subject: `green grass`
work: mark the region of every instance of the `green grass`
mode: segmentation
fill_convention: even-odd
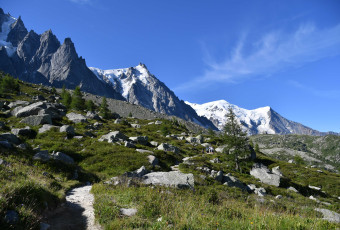
[[[263,203],[256,201],[257,198],[253,195],[243,195],[236,189],[220,186],[214,188],[208,187],[196,187],[194,192],[191,190],[180,190],[171,188],[157,187],[131,187],[103,185],[96,184],[92,191],[95,196],[95,205],[94,203],[96,217],[101,225],[106,229],[133,229],[137,228],[144,229],[253,229],[335,229],[340,226],[317,218],[319,214],[310,208],[299,207],[295,207],[294,202],[290,201],[290,205],[294,207],[290,211],[285,210],[278,204],[267,200]],[[126,217],[120,216],[119,208],[136,208],[138,211],[136,215],[132,217]],[[158,221],[159,217],[163,220]]]

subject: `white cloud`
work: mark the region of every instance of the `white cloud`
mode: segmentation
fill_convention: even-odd
[[[242,38],[222,62],[216,62],[209,53],[205,61],[207,66],[202,76],[184,85],[177,87],[177,91],[185,88],[204,83],[229,82],[237,82],[245,78],[253,77],[268,76],[279,71],[289,68],[293,68],[328,57],[340,54],[340,23],[332,28],[320,29],[311,24],[306,24],[300,26],[297,30],[292,33],[285,33],[281,31],[273,31],[262,36],[262,38],[252,44],[246,43],[246,39]]]

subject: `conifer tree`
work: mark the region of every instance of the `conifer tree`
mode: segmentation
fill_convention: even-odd
[[[224,127],[224,138],[225,142],[228,146],[229,150],[233,150],[231,152],[234,156],[235,165],[235,169],[241,171],[241,169],[239,163],[239,158],[244,156],[249,153],[248,152],[246,147],[247,147],[248,138],[246,137],[246,133],[242,131],[242,129],[240,125],[236,119],[236,116],[231,107],[229,107],[228,110],[228,114],[226,115],[227,119],[227,121]]]
[[[104,118],[106,119],[109,118],[110,114],[110,111],[109,111],[107,102],[106,97],[103,97],[102,102],[100,106],[100,115]]]
[[[95,105],[93,101],[91,100],[87,100],[86,102],[86,106],[85,104],[87,110],[93,112],[94,111],[96,106]]]
[[[74,109],[79,110],[83,110],[85,106],[85,100],[83,99],[81,91],[79,86],[77,86],[74,91],[72,97],[71,108]]]
[[[68,108],[70,108],[71,104],[72,98],[70,94],[66,89],[65,85],[64,84],[62,90],[61,94],[62,100],[62,104],[66,106]]]

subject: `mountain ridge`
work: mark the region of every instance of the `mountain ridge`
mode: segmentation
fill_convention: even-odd
[[[224,100],[219,100],[210,102],[201,104],[186,102],[190,106],[195,109],[198,115],[203,116],[212,121],[218,129],[222,131],[227,119],[226,116],[228,112],[228,108],[231,107],[233,110],[239,122],[242,126],[245,131],[250,135],[259,134],[301,134],[317,136],[322,136],[330,134],[339,135],[339,134],[332,132],[321,132],[308,127],[297,122],[292,121],[285,118],[278,113],[269,106],[259,108],[251,110],[244,109],[228,102]]]

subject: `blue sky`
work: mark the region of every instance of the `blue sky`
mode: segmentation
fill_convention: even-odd
[[[268,105],[285,117],[321,131],[333,131],[340,132],[340,1],[336,0],[274,1],[208,0],[170,0],[123,1],[111,0],[0,0],[0,6],[15,17],[21,15],[26,27],[40,33],[51,28],[62,43],[65,37],[71,37],[76,46],[77,53],[86,59],[87,65],[104,69],[121,68],[135,66],[140,62],[145,63],[151,72],[173,90],[180,99],[198,103],[203,103],[215,100],[224,99],[243,108],[252,109]]]

